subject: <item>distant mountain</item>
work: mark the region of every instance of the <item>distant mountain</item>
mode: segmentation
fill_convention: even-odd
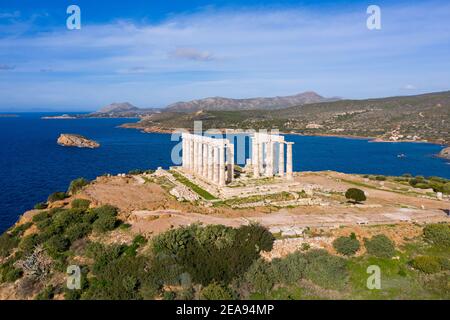
[[[185,102],[178,102],[170,105],[165,108],[164,111],[177,112],[193,112],[201,110],[210,111],[227,111],[250,110],[273,110],[306,104],[340,100],[337,98],[325,98],[314,92],[305,92],[293,96],[275,97],[259,98],[237,99],[218,97],[213,97]]]
[[[216,111],[216,110],[186,113],[176,112],[163,112],[144,117],[137,123],[129,124],[125,127],[133,127],[150,131],[170,132],[173,128],[181,128],[192,129],[193,121],[202,121],[203,129],[219,128],[242,129],[266,129],[277,128],[284,132],[290,132],[308,135],[330,135],[372,137],[390,141],[428,141],[450,145],[450,91],[418,95],[359,100],[342,100],[331,102],[310,103],[276,110],[258,110]]]
[[[113,103],[102,108],[95,113],[111,113],[124,112],[135,111],[139,110],[139,108],[127,102],[123,102],[125,103]]]
[[[109,118],[130,117],[139,117],[151,114],[159,111],[159,109],[151,108],[147,108],[145,109],[137,107],[128,102],[124,102],[120,103],[113,103],[102,108],[95,112],[82,116],[85,117],[102,117]]]

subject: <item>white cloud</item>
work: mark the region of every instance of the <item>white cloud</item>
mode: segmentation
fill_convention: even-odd
[[[19,18],[21,15],[20,11],[15,11],[13,12],[0,12],[0,19],[4,19]]]
[[[407,90],[415,90],[417,89],[416,86],[415,86],[411,84],[408,84],[402,87],[404,88],[402,89]]]
[[[211,52],[205,51],[200,51],[194,48],[188,48],[184,47],[186,48],[177,48],[172,52],[171,52],[169,56],[173,58],[178,58],[197,61],[210,61],[214,59],[214,57]]]

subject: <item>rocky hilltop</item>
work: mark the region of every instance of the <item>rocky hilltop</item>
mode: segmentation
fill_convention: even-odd
[[[166,107],[164,111],[181,112],[195,112],[200,110],[217,111],[255,110],[257,109],[264,110],[272,110],[313,103],[329,101],[338,99],[331,99],[325,98],[314,92],[305,92],[299,94],[290,96],[257,98],[240,99],[236,99],[220,97],[213,97],[185,102],[178,102]]]
[[[437,155],[440,157],[445,159],[449,159],[450,161],[450,147],[448,147],[444,149]]]
[[[94,141],[88,139],[80,135],[74,134],[61,134],[58,139],[57,143],[62,146],[72,147],[87,148],[96,148],[100,147],[100,144]]]

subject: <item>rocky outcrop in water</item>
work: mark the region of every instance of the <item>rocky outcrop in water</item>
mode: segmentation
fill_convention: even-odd
[[[449,159],[450,161],[450,147],[448,147],[444,149],[437,155],[440,157],[445,159]]]
[[[88,139],[80,135],[74,134],[61,134],[57,141],[58,144],[62,146],[72,147],[87,148],[96,148],[100,147],[100,144],[95,141],[91,140]]]

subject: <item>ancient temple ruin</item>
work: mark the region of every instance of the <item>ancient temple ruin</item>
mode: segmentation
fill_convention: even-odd
[[[285,142],[283,136],[265,133],[255,133],[252,137],[252,157],[251,161],[253,170],[254,177],[261,177],[259,176],[271,177],[277,175],[281,177],[286,177],[287,180],[293,180],[292,153],[292,148],[293,142]],[[286,158],[285,160],[284,147],[286,144]],[[277,163],[277,168],[275,167]]]
[[[218,139],[205,136],[187,133],[182,133],[182,168],[187,171],[215,185],[223,186],[234,181],[234,159],[235,149],[234,144],[227,139]],[[293,180],[292,157],[292,142],[286,142],[283,136],[279,135],[264,133],[254,133],[251,137],[251,158],[249,161],[254,178],[279,176],[287,180]],[[286,146],[286,158],[284,151]]]

